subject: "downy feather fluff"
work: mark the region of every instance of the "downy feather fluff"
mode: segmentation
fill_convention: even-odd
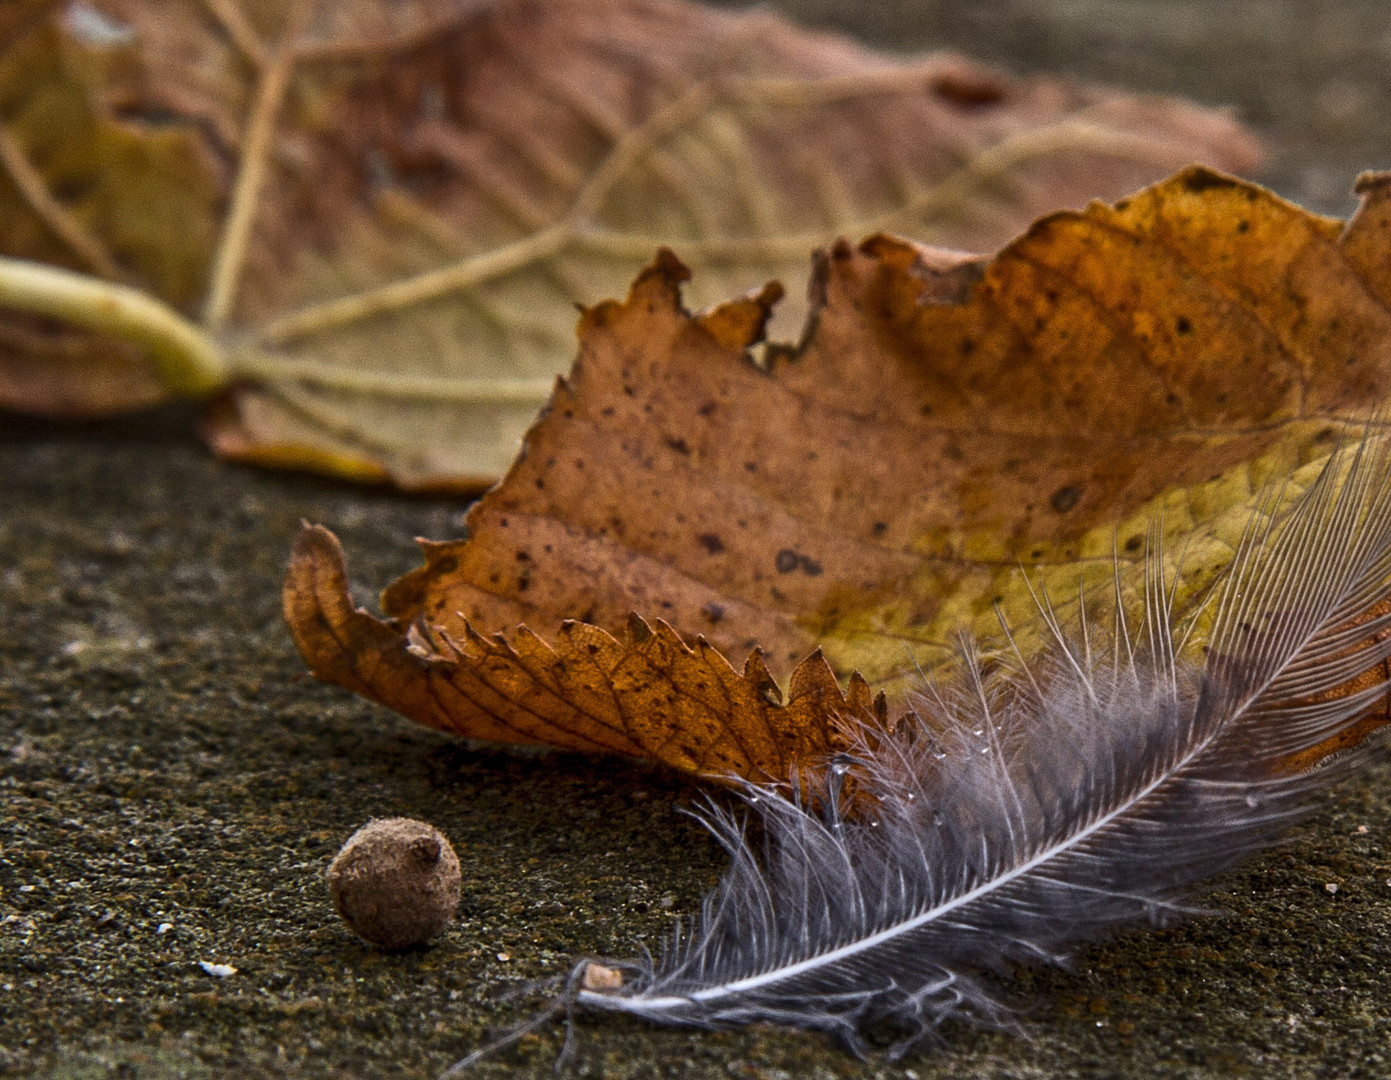
[[[1386,450],[1367,440],[1338,455],[1274,529],[1257,513],[1213,597],[1216,609],[1202,665],[1182,660],[1161,558],[1150,554],[1139,624],[1100,634],[1085,621],[1067,633],[1045,598],[1040,605],[1051,643],[1028,663],[961,644],[959,676],[923,695],[907,725],[892,735],[863,733],[853,753],[830,761],[822,774],[783,787],[748,786],[742,800],[762,820],[762,857],[747,842],[739,816],[712,804],[702,819],[731,857],[731,866],[689,926],[678,927],[661,958],[598,968],[577,967],[567,999],[580,1008],[626,1013],[661,1023],[706,1028],[766,1021],[828,1031],[859,1053],[865,1027],[885,1020],[903,1032],[905,1050],[949,1018],[1009,1026],[1014,1011],[990,986],[988,973],[1017,962],[1062,960],[1069,943],[1139,919],[1162,924],[1178,912],[1186,887],[1237,862],[1303,813],[1313,792],[1368,752],[1365,745],[1315,769],[1292,772],[1289,765],[1377,707],[1388,691],[1381,677],[1349,694],[1348,681],[1377,668],[1391,653],[1391,471]],[[853,778],[853,807],[842,806],[842,779]]]

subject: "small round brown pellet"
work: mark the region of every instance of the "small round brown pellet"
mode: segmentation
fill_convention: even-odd
[[[455,912],[460,896],[460,864],[447,838],[431,825],[407,817],[372,820],[349,838],[326,871],[326,880],[337,911],[359,937],[387,949],[401,949],[427,942],[441,932]]]

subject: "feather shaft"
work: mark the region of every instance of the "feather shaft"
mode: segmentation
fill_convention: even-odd
[[[859,1053],[865,1026],[885,1019],[905,1030],[904,1050],[953,1017],[1008,1027],[1014,1016],[987,974],[1015,962],[1058,961],[1074,941],[1138,920],[1160,923],[1189,910],[1180,898],[1194,883],[1241,860],[1307,811],[1309,796],[1366,755],[1368,747],[1341,755],[1325,770],[1292,769],[1359,726],[1386,697],[1391,664],[1391,443],[1367,440],[1334,454],[1317,480],[1277,522],[1278,491],[1260,501],[1220,585],[1205,662],[1185,659],[1189,631],[1174,629],[1178,580],[1167,571],[1153,529],[1137,620],[1126,615],[1118,573],[1110,635],[1081,606],[1074,638],[1044,592],[1034,598],[1050,644],[1027,662],[1007,626],[999,655],[961,641],[958,677],[928,686],[902,731],[863,732],[853,754],[781,786],[747,785],[743,799],[761,818],[767,840],[762,861],[752,851],[736,816],[712,803],[701,818],[731,856],[730,867],[693,922],[676,930],[662,959],[625,964],[622,986],[575,990],[575,1005],[698,1028],[765,1020],[830,1031]],[[841,793],[848,778],[858,793],[848,814]]]

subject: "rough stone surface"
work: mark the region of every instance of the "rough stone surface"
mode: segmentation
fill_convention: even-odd
[[[371,821],[349,837],[326,871],[325,880],[337,911],[360,938],[387,949],[400,949],[423,944],[440,934],[454,915],[460,896],[460,863],[446,836],[429,824],[408,818],[388,818]]]
[[[299,518],[324,522],[344,538],[360,599],[419,561],[410,536],[456,536],[465,505],[236,468],[212,460],[192,435],[193,413],[177,409],[123,422],[69,429],[0,415],[0,1075],[22,1077],[431,1077],[539,1004],[498,994],[521,980],[565,974],[579,955],[624,956],[661,941],[675,915],[695,911],[723,858],[681,811],[700,795],[693,785],[627,762],[471,748],[306,677],[279,616],[279,582]],[[1023,970],[1008,976],[1031,1038],[951,1027],[941,1043],[895,1065],[852,1060],[822,1038],[765,1027],[713,1034],[661,1030],[616,1017],[577,1019],[573,1075],[615,1078],[920,1078],[924,1080],[1386,1076],[1391,1065],[1391,770],[1383,767],[1327,795],[1317,816],[1274,852],[1220,881],[1205,903],[1218,912],[1159,932],[1140,930],[1081,949],[1071,971]],[[855,3],[784,2],[906,49],[944,43],[1025,70],[1062,70],[1237,104],[1275,143],[1271,176],[1282,193],[1317,209],[1346,212],[1345,193],[1357,169],[1391,166],[1386,60],[1391,56],[1391,6],[1380,0],[1313,5],[1286,0],[1030,0]],[[369,816],[432,820],[469,854],[460,913],[430,949],[385,953],[356,939],[334,913],[321,879],[339,841]],[[549,1077],[565,1031],[549,1023],[473,1071],[477,1077]],[[208,975],[198,962],[236,968],[223,979]]]

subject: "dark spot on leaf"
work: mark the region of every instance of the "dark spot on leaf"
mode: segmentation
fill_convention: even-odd
[[[664,441],[666,445],[676,452],[686,456],[691,455],[691,449],[684,439],[680,437],[664,436]]]
[[[725,551],[726,549],[720,537],[714,533],[705,533],[699,535],[697,538],[700,544],[704,547],[708,554],[715,555]]]
[[[779,573],[786,574],[799,570],[810,576],[817,576],[824,572],[820,563],[791,549],[784,549],[778,552],[775,564]]]
[[[1250,227],[1250,223],[1246,220],[1243,220],[1237,223],[1236,231],[1243,234],[1249,231]]]
[[[141,125],[156,129],[172,128],[188,124],[187,118],[172,110],[151,105],[142,107],[127,105],[114,110],[118,119],[133,126]]]
[[[1179,316],[1176,322],[1176,329],[1178,334],[1182,335],[1186,335],[1192,332],[1192,325],[1189,319],[1184,316]]]
[[[1237,181],[1205,168],[1196,168],[1184,179],[1185,186],[1190,192],[1198,193],[1214,189],[1236,187]]]
[[[960,71],[943,73],[931,81],[931,92],[940,100],[962,111],[975,111],[999,104],[1006,96],[1006,85],[996,77]]]
[[[698,413],[703,417],[710,417],[716,410],[717,406],[716,402],[711,401],[704,404],[698,409]]]
[[[1128,538],[1124,545],[1124,549],[1128,552],[1134,552],[1139,550],[1143,544],[1143,539],[1141,535],[1135,534]]]
[[[91,188],[91,183],[84,179],[72,177],[57,179],[49,184],[50,191],[62,202],[76,202],[86,198]]]
[[[751,473],[757,471],[757,466],[756,462],[746,461],[743,466],[746,471]]]
[[[1082,487],[1075,485],[1069,485],[1055,491],[1050,498],[1050,505],[1057,513],[1066,513],[1075,507],[1082,497]]]
[[[723,606],[714,602],[708,602],[701,609],[702,613],[710,623],[717,624],[725,617],[725,610]]]
[[[876,537],[882,537],[887,533],[888,529],[887,522],[875,522],[872,527],[872,534]]]

